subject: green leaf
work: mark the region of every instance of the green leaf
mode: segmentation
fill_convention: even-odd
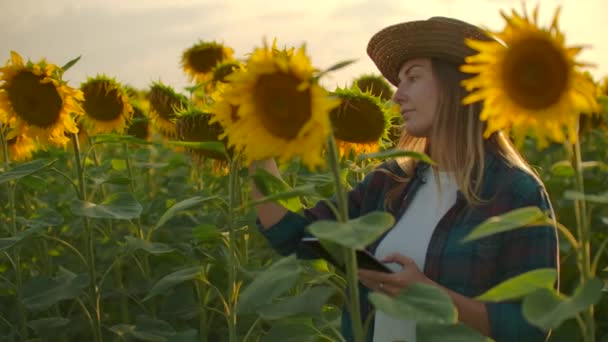
[[[169,144],[176,146],[186,147],[191,149],[202,150],[214,153],[222,154],[226,154],[226,150],[223,142],[217,141],[205,141],[201,142],[191,141],[169,141]]]
[[[130,143],[144,145],[150,145],[154,143],[128,135],[110,134],[99,134],[93,137],[93,144],[116,143]]]
[[[201,224],[195,227],[194,227],[192,232],[194,237],[198,240],[202,242],[210,242],[215,241],[220,239],[222,235],[215,225],[211,224]]]
[[[277,324],[272,326],[271,330],[260,340],[263,342],[314,342],[318,341],[319,332],[313,327],[312,322],[289,322],[287,323]]]
[[[608,192],[601,194],[596,195],[592,194],[586,194],[575,191],[569,190],[564,192],[564,198],[570,200],[584,200],[589,203],[604,204],[608,204]]]
[[[471,233],[462,240],[463,243],[479,239],[492,235],[512,230],[546,223],[548,220],[545,214],[537,207],[529,206],[531,207],[518,208],[499,216],[494,216],[489,218],[476,227],[474,229]]]
[[[111,327],[108,329],[123,339],[128,336],[132,336],[144,341],[161,342],[166,342],[167,340],[165,337],[153,335],[149,335],[145,333],[139,333],[136,329],[135,325],[122,324],[118,324]]]
[[[540,288],[552,288],[557,278],[557,270],[550,268],[545,268],[527,272],[507,280],[490,289],[475,299],[486,302],[498,302],[520,298]]]
[[[592,278],[576,289],[572,297],[561,296],[553,288],[547,289],[548,288],[539,289],[524,298],[523,303],[523,315],[529,322],[538,327],[545,330],[553,329],[558,327],[566,320],[574,317],[580,312],[590,306],[598,303],[602,296],[603,282],[596,278]]]
[[[55,278],[50,278],[46,276],[35,276],[29,279],[23,288],[23,304],[28,310],[37,311],[42,311],[63,300],[77,298],[89,284],[89,277],[86,273],[77,275],[66,269],[60,266],[58,274]]]
[[[372,212],[356,219],[350,220],[344,223],[325,220],[317,221],[308,226],[308,230],[314,235],[320,239],[332,241],[340,245],[356,249],[362,249],[377,239],[382,233],[391,228],[394,224],[394,218],[391,214],[384,212]]]
[[[20,179],[38,172],[51,165],[56,161],[54,160],[50,161],[46,159],[38,159],[31,162],[20,164],[7,171],[0,174],[0,184],[2,184],[14,180]]]
[[[66,318],[60,317],[54,316],[56,317],[48,317],[40,319],[35,320],[31,320],[28,322],[28,326],[37,332],[38,335],[45,332],[62,327],[68,324],[70,320]]]
[[[391,316],[402,319],[413,320],[418,322],[444,324],[454,324],[458,322],[457,311],[448,294],[437,287],[420,283],[417,283],[410,286],[395,298],[379,293],[370,293],[369,298],[370,302],[380,311],[382,311]]]
[[[87,180],[92,182],[94,185],[108,184],[127,185],[131,183],[131,179],[127,177],[119,176],[113,176],[105,174],[98,177],[87,177]]]
[[[395,158],[400,157],[408,157],[416,159],[432,165],[436,164],[429,156],[424,153],[415,152],[411,151],[406,151],[399,149],[389,149],[383,151],[365,154],[360,154],[357,159],[359,162],[368,159],[378,159],[382,160]]]
[[[61,67],[62,71],[64,72],[68,70],[72,67],[81,59],[82,55],[79,56],[71,60]]]
[[[168,167],[170,165],[169,163],[155,162],[135,162],[134,165],[139,168],[146,169],[160,169]]]
[[[265,306],[257,310],[261,317],[266,320],[275,320],[294,315],[299,314],[318,315],[321,311],[323,306],[327,301],[335,292],[333,288],[326,286],[319,286],[317,287],[309,288],[304,291],[295,297],[290,297],[280,302]]]
[[[20,243],[26,239],[30,236],[40,231],[43,228],[40,226],[27,229],[20,232],[15,236],[4,238],[0,238],[0,252],[5,251],[15,246]]]
[[[25,224],[29,227],[41,227],[58,226],[64,224],[64,218],[61,214],[54,210],[49,208],[40,208],[31,216],[29,220],[27,220]]]
[[[20,180],[21,184],[25,185],[31,189],[38,191],[46,189],[48,185],[47,181],[43,178],[36,175],[31,175],[24,177]]]
[[[121,159],[112,159],[111,161],[112,169],[116,170],[117,171],[122,171],[127,169],[127,164],[125,160]]]
[[[127,245],[131,250],[136,250],[141,249],[151,254],[158,255],[173,252],[175,249],[166,244],[162,243],[150,242],[131,236],[125,236],[125,238]]]
[[[575,171],[571,164],[569,160],[564,160],[556,163],[552,165],[550,170],[554,175],[562,177],[572,177],[575,175]]]
[[[140,341],[162,342],[193,342],[197,341],[198,335],[195,329],[189,329],[178,332],[166,321],[140,316],[136,320],[136,325],[131,325],[123,324],[112,326],[110,330],[121,337],[131,336]]]
[[[299,204],[299,197],[308,195],[315,194],[315,185],[310,184],[295,187],[290,190],[266,196],[260,199],[255,201],[251,201],[246,204],[247,207],[265,203],[270,202],[278,202],[282,204],[286,203],[290,206],[296,207],[298,205],[291,204],[290,200],[297,199]]]
[[[75,200],[71,203],[71,210],[76,215],[94,218],[117,219],[122,220],[126,220],[138,218],[141,215],[142,207],[139,202],[135,199],[131,193],[126,192],[122,192],[109,195],[101,204],[92,203],[87,201]]]
[[[191,280],[196,278],[203,274],[205,270],[205,266],[194,266],[174,272],[165,276],[158,281],[151,289],[148,294],[142,301],[146,301],[153,297],[163,293],[177,285],[183,282]]]
[[[343,68],[357,61],[357,59],[350,59],[352,60],[347,60],[339,62],[335,64],[324,70],[315,76],[315,79],[319,79],[326,74]]]
[[[243,313],[255,312],[259,308],[271,303],[274,299],[287,291],[294,286],[301,272],[301,268],[294,255],[280,259],[269,267],[255,276],[253,281],[240,293],[237,311]]]
[[[174,205],[165,212],[161,217],[157,223],[152,229],[152,231],[155,231],[172,218],[180,211],[189,209],[198,205],[201,203],[218,198],[218,196],[203,197],[195,196],[179,202]]]
[[[251,177],[256,187],[264,196],[275,195],[275,200],[290,211],[298,212],[302,208],[302,204],[299,198],[301,195],[296,192],[291,192],[294,190],[285,181],[274,176],[274,175],[262,168],[257,168]],[[309,185],[305,189],[313,191],[314,187]],[[289,193],[290,197],[283,197]]]
[[[494,341],[490,338],[482,335],[475,330],[461,323],[453,325],[429,324],[417,324],[416,329],[416,336],[418,341],[429,342],[442,342],[446,341],[455,342],[487,342]]]

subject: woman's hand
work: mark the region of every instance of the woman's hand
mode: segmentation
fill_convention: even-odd
[[[381,260],[383,262],[394,262],[400,264],[403,269],[395,273],[386,273],[363,269],[359,269],[358,275],[361,282],[367,287],[372,290],[386,294],[390,296],[395,297],[410,285],[416,283],[421,283],[432,284],[432,281],[421,272],[414,261],[408,257],[398,253],[394,253]]]

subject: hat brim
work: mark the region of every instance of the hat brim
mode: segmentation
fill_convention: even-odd
[[[434,17],[427,20],[405,22],[387,27],[376,33],[370,40],[367,47],[367,53],[385,78],[396,87],[399,83],[398,72],[405,61],[415,58],[437,58],[456,65],[464,64],[465,57],[477,53],[465,44],[465,39],[469,38],[488,41],[492,39],[479,28],[475,26],[459,20],[440,17]]]

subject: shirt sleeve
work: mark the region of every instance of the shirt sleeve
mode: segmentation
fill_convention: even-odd
[[[256,225],[263,236],[267,238],[270,244],[276,251],[282,255],[288,255],[297,251],[300,240],[305,236],[311,236],[305,229],[311,223],[318,220],[335,220],[336,218],[330,206],[324,201],[319,201],[313,208],[305,209],[301,214],[290,211],[278,222],[274,225],[266,229],[261,224],[258,218],[256,221]],[[366,177],[351,190],[347,194],[349,218],[355,218],[360,216],[364,200],[368,194],[368,184],[381,182],[382,173],[373,171],[366,175]],[[305,258],[312,258],[312,256],[298,253],[298,257]],[[337,206],[335,196],[328,200],[335,206]]]
[[[542,268],[555,268],[559,273],[559,259],[556,227],[549,225],[542,225],[531,227],[521,228],[503,233],[502,245],[499,255],[498,265],[499,283],[526,272]],[[522,313],[522,300],[505,302],[491,303],[486,304],[492,337],[497,341],[544,341],[548,333],[543,331],[527,322]],[[515,183],[513,189],[515,196],[513,209],[528,206],[538,206],[541,210],[550,212],[551,217],[554,218],[550,202],[544,188],[535,181],[529,179]]]

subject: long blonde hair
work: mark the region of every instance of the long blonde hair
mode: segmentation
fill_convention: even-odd
[[[467,94],[466,90],[460,85],[461,80],[471,76],[459,71],[455,65],[436,59],[431,59],[433,74],[439,84],[439,93],[437,111],[429,138],[421,138],[410,136],[403,128],[398,147],[402,149],[430,154],[440,167],[451,172],[459,189],[469,204],[476,205],[483,203],[488,199],[481,199],[481,189],[484,176],[485,154],[489,151],[496,153],[511,165],[521,169],[538,179],[536,174],[514,146],[510,139],[501,132],[494,133],[488,140],[483,135],[487,124],[479,119],[483,104],[479,102],[469,105],[462,105],[461,101]],[[402,180],[403,184],[387,194],[387,204],[393,203],[394,196],[398,196],[411,178],[417,161],[411,158],[401,158],[397,161],[409,177]]]

